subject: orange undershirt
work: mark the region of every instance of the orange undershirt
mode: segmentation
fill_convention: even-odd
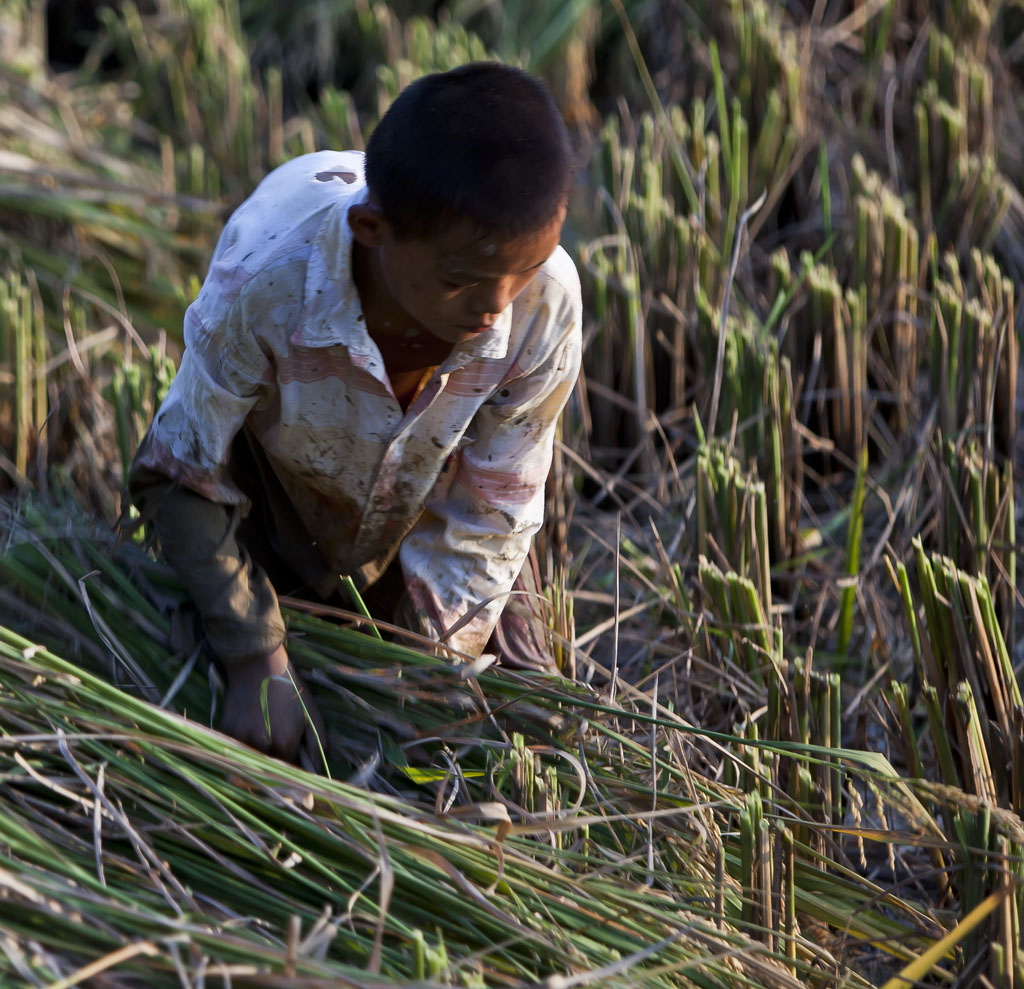
[[[423,369],[419,369],[391,374],[390,379],[394,394],[404,413],[418,395],[436,369],[437,364]]]

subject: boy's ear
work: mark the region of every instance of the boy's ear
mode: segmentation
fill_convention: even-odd
[[[375,247],[380,246],[390,232],[390,226],[379,208],[371,203],[351,205],[348,212],[348,222],[356,241],[367,247]]]

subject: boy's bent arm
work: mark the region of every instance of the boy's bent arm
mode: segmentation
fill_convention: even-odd
[[[272,650],[283,642],[283,625],[274,591],[262,571],[254,567],[236,538],[239,513],[249,500],[233,480],[229,467],[232,445],[250,412],[267,396],[264,376],[269,363],[252,330],[260,314],[248,312],[246,288],[237,288],[237,268],[215,262],[199,296],[186,312],[184,330],[186,348],[178,373],[133,461],[129,492],[145,517],[152,518],[166,557],[184,581],[201,614],[208,639],[217,656],[228,665],[258,652]]]
[[[259,749],[287,759],[295,759],[300,744],[313,733],[325,739],[323,720],[301,677],[291,667],[285,647],[285,630],[276,594],[268,578],[236,539],[239,508],[217,504],[148,468],[136,465],[131,474],[130,493],[145,518],[149,518],[173,567],[186,586],[201,615],[207,641],[223,665],[227,680],[221,730]],[[306,743],[314,763],[319,745]]]
[[[243,741],[288,759],[294,758],[307,727],[307,710],[315,732],[320,730],[320,717],[312,698],[300,698],[303,682],[291,669],[284,645],[285,631],[276,596],[267,576],[252,562],[237,538],[237,524],[247,499],[228,471],[233,441],[249,413],[268,397],[264,378],[270,363],[250,327],[258,325],[261,313],[247,311],[245,289],[238,290],[238,269],[215,261],[201,293],[185,315],[186,350],[177,376],[134,460],[130,489],[144,516],[151,518],[167,557],[187,587],[201,615],[207,639],[228,675],[221,729]],[[261,708],[261,685],[266,682],[270,731]]]
[[[239,508],[215,503],[151,469],[136,464],[132,472],[129,486],[131,497],[143,516],[151,521],[169,562],[185,585],[202,618],[207,641],[216,655],[229,668],[253,657],[269,654],[285,642],[285,630],[276,594],[265,573],[250,558],[236,537]]]

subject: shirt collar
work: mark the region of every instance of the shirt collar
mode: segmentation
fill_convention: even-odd
[[[314,237],[307,268],[300,324],[290,338],[293,343],[308,347],[326,347],[342,344],[355,354],[374,354],[377,348],[367,332],[361,302],[352,272],[353,235],[348,222],[348,210],[351,205],[366,203],[369,190],[364,186],[350,198],[329,211]],[[502,359],[507,355],[512,325],[512,303],[497,318],[489,330],[455,345],[450,356],[442,364],[449,369],[475,359]]]

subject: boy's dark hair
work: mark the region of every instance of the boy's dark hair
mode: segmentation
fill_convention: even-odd
[[[365,171],[368,187],[398,238],[430,238],[450,222],[468,218],[484,232],[513,237],[545,228],[567,201],[573,177],[573,154],[565,123],[543,83],[525,72],[494,62],[479,62],[420,78],[401,92],[372,133],[366,151]]]

